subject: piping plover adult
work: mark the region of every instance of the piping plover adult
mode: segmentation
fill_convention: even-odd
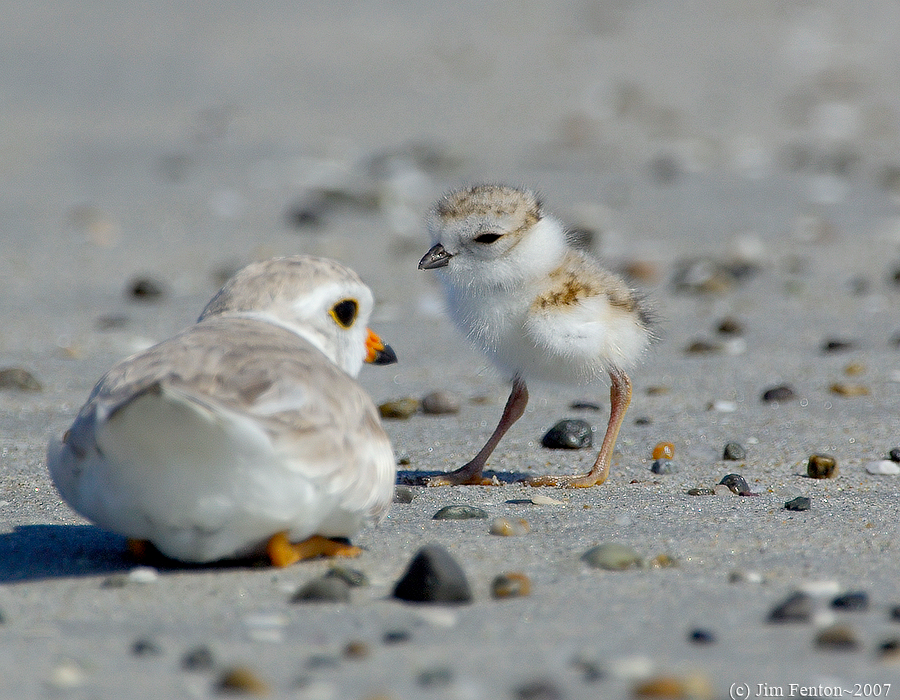
[[[397,358],[367,326],[373,306],[373,294],[354,272],[331,260],[295,255],[251,264],[230,279],[204,309],[197,323],[172,338],[120,362],[100,380],[63,439],[50,442],[47,465],[60,494],[78,512],[101,527],[153,545],[167,557],[188,562],[206,562],[267,552],[273,564],[286,565],[317,554],[352,555],[360,550],[328,538],[352,536],[363,524],[383,518],[391,504],[396,473],[395,458],[373,402],[354,379],[365,361],[383,365]]]
[[[461,469],[429,479],[429,485],[492,484],[481,475],[487,460],[507,430],[522,416],[528,400],[526,379],[533,378],[565,382],[594,380],[606,372],[611,379],[611,406],[608,427],[596,461],[585,475],[536,477],[529,480],[530,484],[587,487],[603,483],[608,475],[612,452],[631,397],[631,382],[625,370],[639,359],[652,337],[650,318],[641,300],[621,278],[601,268],[595,260],[569,246],[563,224],[545,212],[534,192],[499,185],[481,185],[450,192],[438,201],[427,221],[434,245],[419,262],[419,269],[439,269],[444,285],[449,312],[458,327],[499,367],[512,376],[512,389],[498,426],[479,453]]]

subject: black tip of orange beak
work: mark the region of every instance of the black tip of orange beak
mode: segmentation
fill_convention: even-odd
[[[396,353],[389,345],[384,345],[382,349],[376,350],[374,359],[371,364],[382,365],[386,365],[396,363],[398,360]]]

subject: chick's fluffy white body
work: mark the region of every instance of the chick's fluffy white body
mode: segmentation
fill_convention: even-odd
[[[569,383],[576,381],[586,382],[602,376],[613,367],[624,369],[632,366],[648,344],[648,332],[643,324],[635,321],[636,302],[622,280],[601,268],[592,258],[568,246],[563,224],[546,214],[522,228],[524,211],[486,214],[477,210],[463,217],[435,214],[430,222],[433,240],[453,255],[453,263],[437,270],[444,284],[449,314],[460,329],[500,368],[511,375]],[[504,230],[504,238],[488,246],[475,242],[480,231]]]
[[[103,377],[63,438],[50,443],[47,465],[60,492],[74,509],[101,527],[135,539],[148,540],[167,556],[184,561],[202,562],[263,552],[270,536],[287,530],[292,541],[314,536],[350,537],[361,527],[384,516],[392,499],[395,468],[393,453],[371,399],[353,379],[366,357],[367,322],[372,306],[371,292],[352,272],[330,261],[298,256],[251,265],[231,280],[209,304],[198,323],[172,338],[119,363]],[[346,310],[346,327],[334,318],[334,309]]]

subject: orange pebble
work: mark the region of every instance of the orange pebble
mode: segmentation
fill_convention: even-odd
[[[652,454],[652,459],[673,459],[675,450],[674,444],[670,442],[658,442],[654,448]]]

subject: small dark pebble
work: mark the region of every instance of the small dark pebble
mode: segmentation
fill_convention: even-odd
[[[601,411],[601,406],[597,403],[589,401],[576,401],[570,404],[570,408],[574,410],[597,411]]]
[[[738,461],[746,459],[746,451],[744,447],[738,443],[733,442],[729,442],[725,444],[723,451],[723,459],[725,460]]]
[[[325,198],[317,191],[292,204],[285,213],[286,223],[293,228],[309,228],[321,226],[324,222],[327,209]]]
[[[734,317],[726,317],[721,320],[716,329],[718,333],[725,335],[740,335],[745,331],[742,323]]]
[[[417,676],[417,684],[425,688],[441,688],[450,686],[453,682],[454,678],[453,669],[446,667],[441,667],[437,668],[421,670]]]
[[[162,654],[162,649],[154,640],[147,638],[142,638],[137,640],[132,644],[131,649],[132,654],[136,656],[157,656]]]
[[[853,630],[850,626],[843,624],[836,624],[822,630],[815,638],[815,644],[819,649],[834,651],[854,651],[858,649],[860,645],[858,640]]]
[[[890,450],[889,455],[889,460],[896,462],[900,462],[900,447],[895,447]]]
[[[798,496],[784,503],[784,507],[786,510],[793,511],[808,511],[811,506],[811,501],[810,497]]]
[[[694,629],[689,633],[688,638],[691,643],[699,645],[707,645],[712,644],[716,641],[715,636],[711,631],[703,629]]]
[[[542,444],[545,448],[554,449],[579,449],[592,447],[593,441],[593,434],[590,424],[580,419],[564,419],[555,424],[542,438]]]
[[[782,385],[765,390],[761,397],[763,402],[780,402],[792,400],[796,395],[793,389],[787,385]]]
[[[685,352],[689,354],[709,354],[719,352],[722,350],[722,346],[702,339],[698,339],[693,341],[686,346]]]
[[[399,644],[409,642],[412,636],[408,630],[396,629],[398,630],[389,630],[383,635],[382,640],[384,644],[389,645]]]
[[[343,647],[342,656],[347,659],[356,660],[365,659],[371,655],[371,650],[369,646],[365,641],[357,640],[352,640]]]
[[[768,617],[768,622],[779,623],[804,623],[809,622],[812,618],[814,608],[813,599],[809,594],[799,591],[797,591],[773,608]]]
[[[656,459],[651,466],[651,471],[656,474],[663,475],[668,475],[678,473],[679,469],[676,463],[670,459]]]
[[[517,700],[562,700],[563,695],[560,689],[548,679],[537,679],[515,689],[514,696]]]
[[[0,370],[0,389],[11,389],[23,391],[38,392],[44,390],[42,385],[27,369],[16,367],[7,367]]]
[[[143,301],[155,301],[161,299],[165,292],[163,285],[155,279],[148,277],[140,277],[132,280],[128,285],[126,295],[131,299]]]
[[[863,591],[853,591],[838,596],[832,600],[831,604],[832,608],[844,611],[866,611],[869,607],[869,597],[867,593]]]
[[[454,414],[460,412],[460,401],[459,397],[452,393],[447,391],[434,391],[423,397],[421,401],[421,406],[423,413],[433,415],[441,415]]]
[[[593,683],[604,679],[607,676],[605,672],[597,661],[582,657],[576,657],[570,665],[581,674],[583,681],[587,683]]]
[[[807,468],[807,476],[814,479],[819,479],[832,478],[838,473],[837,464],[835,458],[829,455],[816,454],[809,457]]]
[[[828,339],[822,343],[822,351],[827,353],[848,351],[854,348],[855,344],[853,341],[841,339]]]
[[[351,587],[364,587],[369,585],[369,580],[365,573],[359,570],[339,565],[334,565],[324,576],[327,578],[337,578],[344,581]]]
[[[692,488],[687,491],[687,495],[694,496],[711,496],[715,495],[715,490],[710,488],[702,487]]]
[[[207,646],[201,645],[187,651],[182,657],[181,662],[181,668],[186,671],[196,672],[199,671],[207,671],[213,669],[215,665],[215,660],[212,652]]]
[[[652,420],[646,416],[638,416],[634,421],[634,425],[644,426],[652,424]]]
[[[349,603],[351,599],[350,586],[344,579],[332,576],[324,576],[311,581],[299,588],[289,601],[293,603],[324,602]]]
[[[900,622],[900,605],[896,605],[891,608],[889,614],[889,618],[894,622]]]
[[[253,670],[242,666],[236,666],[223,670],[216,683],[215,689],[218,694],[244,694],[261,696],[269,694],[270,690],[268,685],[261,680]]]
[[[900,660],[900,639],[896,638],[891,638],[878,645],[878,656],[885,661],[896,661]]]
[[[734,493],[741,496],[749,496],[754,495],[744,477],[738,474],[728,474],[718,483],[724,485],[727,487]]]
[[[406,572],[393,589],[393,597],[412,602],[435,603],[471,603],[472,596],[464,571],[443,546],[434,543],[421,548],[411,561]]]
[[[478,519],[486,519],[488,515],[487,511],[478,507],[462,504],[464,505],[450,505],[443,507],[432,516],[432,520],[455,520]]]
[[[412,502],[415,498],[415,494],[413,490],[405,486],[399,485],[395,487],[393,503],[398,504],[407,504]]]

